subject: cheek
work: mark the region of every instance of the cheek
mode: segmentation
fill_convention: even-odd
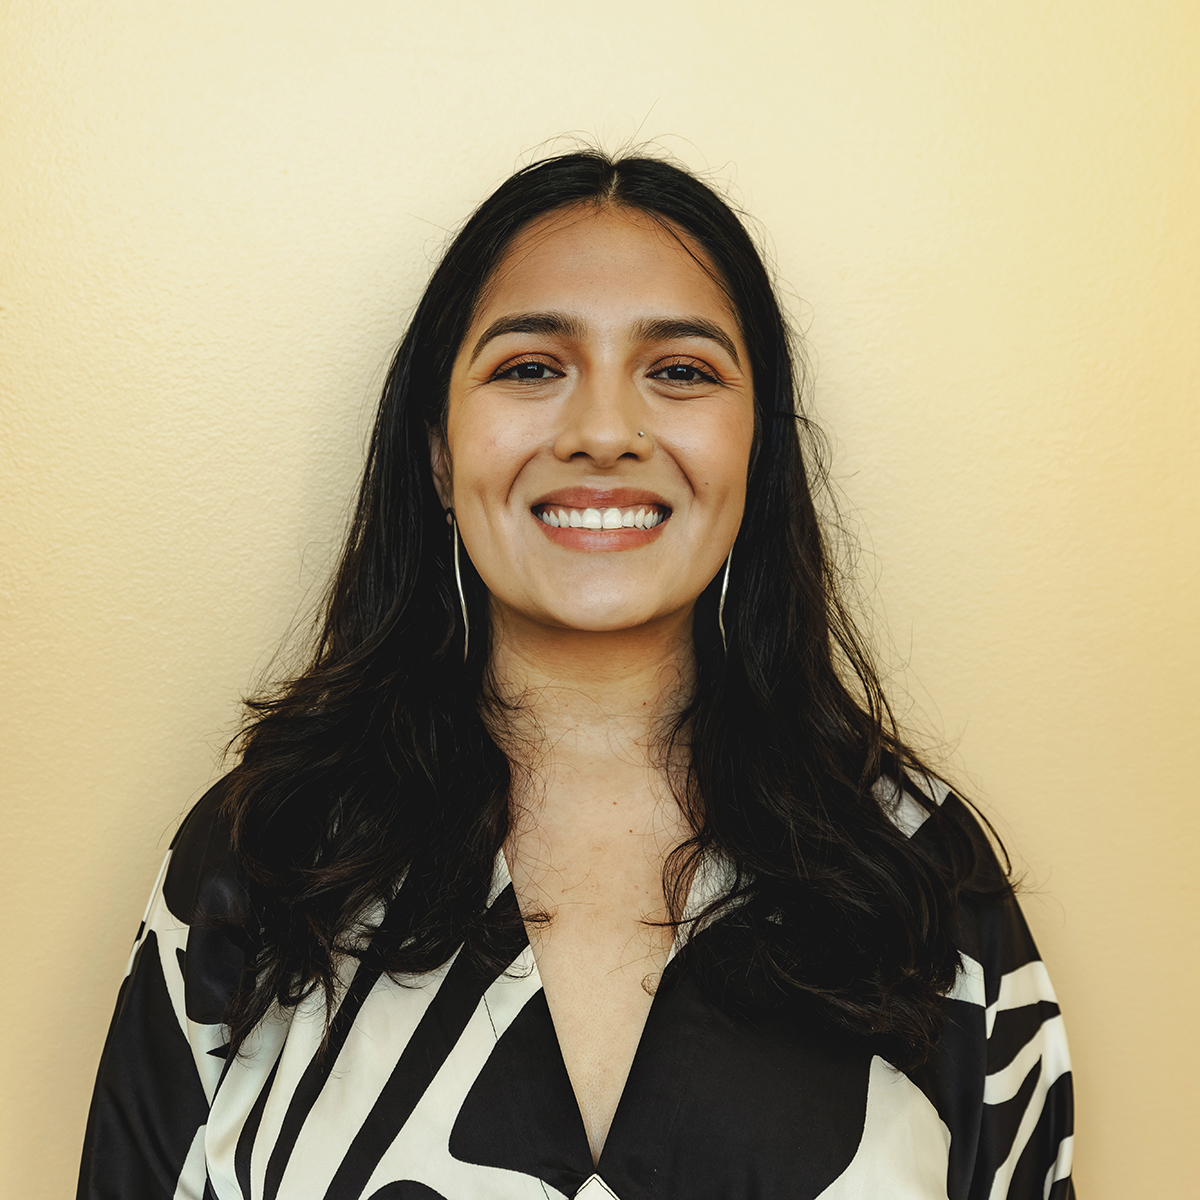
[[[453,469],[453,488],[458,497],[474,496],[494,504],[503,502],[531,451],[529,420],[496,411],[485,412],[468,404],[452,414],[448,426],[448,441]]]
[[[676,443],[684,460],[690,462],[692,481],[698,494],[716,501],[736,501],[740,504],[744,497],[754,433],[752,412],[748,415],[740,410],[722,414],[702,427],[685,428],[681,430]]]

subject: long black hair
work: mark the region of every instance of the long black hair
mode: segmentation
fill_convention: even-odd
[[[464,559],[468,609],[476,613],[466,662],[447,528],[430,472],[429,430],[444,427],[450,372],[487,282],[519,230],[544,213],[578,204],[620,206],[646,213],[700,248],[740,324],[755,384],[756,437],[724,614],[728,653],[717,636],[715,580],[697,602],[695,688],[672,733],[692,747],[677,796],[696,834],[671,857],[664,879],[672,916],[680,918],[683,866],[716,851],[734,867],[728,892],[741,934],[707,965],[729,995],[751,975],[775,996],[799,998],[827,1020],[893,1045],[892,1059],[923,1057],[936,1040],[940,997],[951,987],[958,962],[952,931],[955,894],[972,872],[970,839],[948,829],[941,858],[926,855],[898,830],[878,797],[881,778],[907,788],[938,819],[920,781],[931,777],[897,735],[877,675],[845,609],[813,499],[805,457],[815,432],[802,412],[794,346],[761,256],[734,210],[701,180],[667,161],[588,151],[541,160],[509,177],[469,218],[434,271],[388,371],[350,531],[307,669],[249,704],[239,764],[227,781],[223,808],[249,892],[255,951],[227,1015],[234,1050],[275,1003],[291,1007],[317,988],[334,1004],[339,956],[369,951],[397,978],[436,969],[458,951],[494,960],[511,938],[484,917],[496,856],[509,830],[510,765],[484,720],[488,646],[484,584]],[[382,927],[368,918],[387,909]]]

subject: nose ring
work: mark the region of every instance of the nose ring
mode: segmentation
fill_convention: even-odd
[[[638,431],[638,437],[643,437],[645,436],[644,431]]]

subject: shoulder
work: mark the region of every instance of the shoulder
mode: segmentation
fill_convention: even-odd
[[[988,1039],[1008,1023],[998,1016],[1008,1009],[1024,1009],[1023,1018],[1035,1026],[1058,1015],[1057,999],[1029,927],[1019,904],[1006,867],[1001,863],[984,822],[967,803],[945,788],[935,797],[936,807],[911,835],[913,846],[944,869],[952,882],[954,897],[954,940],[960,956],[960,970],[950,998],[988,1010]]]
[[[911,1076],[928,1097],[951,1133],[950,1175],[961,1194],[1045,1195],[1063,1200],[1072,1194],[1070,1180],[1073,1125],[1072,1073],[1064,1025],[1054,988],[985,823],[967,803],[946,789],[933,812],[911,835],[914,848],[948,868],[955,881],[955,940],[961,961],[955,982],[944,1002],[945,1022],[935,1057]]]
[[[170,912],[185,925],[244,924],[249,914],[248,891],[245,876],[239,867],[232,843],[230,827],[223,805],[231,776],[226,775],[209,789],[188,813],[171,844],[171,852],[163,887],[163,898]]]
[[[175,964],[182,976],[184,1005],[188,1019],[199,1025],[216,1027],[223,1023],[228,1003],[237,990],[243,974],[255,961],[260,945],[259,925],[254,921],[247,878],[238,865],[223,804],[231,776],[225,777],[208,790],[188,813],[173,841],[161,886],[161,904],[182,928],[182,941],[175,953]]]
[[[991,829],[975,810],[940,780],[922,777],[908,783],[900,795],[891,780],[876,786],[875,795],[892,821],[907,837],[913,849],[948,882],[954,902],[955,942],[969,970],[978,971],[988,980],[989,1004],[1002,976],[1039,960],[1038,951],[1019,906],[1006,864],[1002,862]]]
[[[929,775],[907,780],[903,792],[889,779],[883,779],[873,788],[876,798],[895,826],[904,834],[919,853],[938,864],[953,881],[956,890],[998,897],[1010,897],[1012,892],[1007,869],[1001,862],[983,821],[974,809],[941,780]]]

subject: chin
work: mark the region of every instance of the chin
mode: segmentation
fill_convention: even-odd
[[[583,608],[575,607],[547,609],[546,616],[557,629],[596,633],[615,633],[639,629],[658,621],[670,619],[671,614],[639,604]]]

